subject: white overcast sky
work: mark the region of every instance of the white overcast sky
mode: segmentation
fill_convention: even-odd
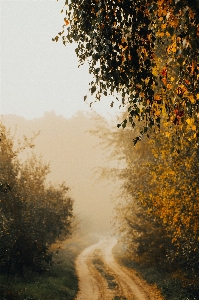
[[[88,94],[89,84],[92,78],[89,74],[87,64],[78,68],[78,61],[74,50],[76,46],[68,44],[65,48],[61,42],[56,43],[52,42],[52,38],[62,29],[64,15],[60,13],[63,6],[64,1],[48,0],[1,0],[1,85],[0,114],[14,114],[31,119],[43,116],[44,112],[49,111],[55,111],[56,114],[69,118],[79,110],[90,111],[89,104],[83,101],[84,95]],[[105,98],[102,102],[93,106],[103,115],[112,114],[119,109],[113,110],[110,106],[112,99]]]

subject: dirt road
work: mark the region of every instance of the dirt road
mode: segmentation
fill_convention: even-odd
[[[114,258],[112,251],[117,242],[116,238],[112,237],[111,238],[101,237],[99,242],[85,249],[78,257],[76,262],[76,266],[79,279],[79,292],[75,300],[148,300],[159,300],[163,299],[157,289],[149,285],[143,280],[137,276],[135,272],[119,265]]]

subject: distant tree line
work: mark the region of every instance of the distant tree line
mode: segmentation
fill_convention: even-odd
[[[60,237],[67,237],[71,232],[71,224],[73,217],[73,201],[68,195],[69,188],[63,183],[56,187],[51,184],[46,183],[47,176],[50,172],[49,165],[42,162],[41,158],[37,158],[34,154],[29,155],[24,163],[19,158],[21,152],[33,147],[32,139],[24,138],[24,142],[16,144],[14,139],[4,125],[0,123],[0,219],[0,271],[4,274],[16,273],[23,275],[25,268],[29,268],[33,271],[42,272],[43,268],[46,263],[50,264],[52,260],[52,254],[49,249],[51,245],[57,241]]]

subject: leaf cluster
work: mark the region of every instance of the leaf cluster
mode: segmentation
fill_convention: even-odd
[[[140,138],[152,128],[156,130],[160,128],[162,119],[176,125],[182,124],[187,127],[186,119],[193,118],[195,129],[192,137],[195,141],[198,130],[198,103],[199,99],[198,72],[199,68],[198,63],[199,36],[198,7],[196,1],[180,0],[181,1],[167,0],[142,1],[122,0],[111,1],[107,0],[89,0],[77,1],[71,0],[70,4],[67,0],[63,9],[65,13],[63,29],[53,40],[58,41],[60,37],[64,45],[68,42],[77,42],[76,52],[80,63],[89,62],[89,72],[93,74],[95,79],[91,83],[90,94],[95,94],[96,100],[100,100],[102,93],[106,96],[117,91],[121,96],[121,105],[128,105],[128,118],[117,126],[125,128],[128,121],[134,128],[137,120],[144,123]],[[135,144],[141,138],[134,140]],[[183,134],[184,127],[180,133]]]

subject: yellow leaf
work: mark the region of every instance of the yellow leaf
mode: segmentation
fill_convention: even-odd
[[[156,94],[154,97],[155,102],[156,101],[158,101],[162,100],[162,96],[160,94]]]
[[[189,126],[191,123],[191,118],[188,118],[186,121]]]
[[[192,104],[196,103],[195,102],[194,96],[192,95],[190,95],[189,98]]]
[[[158,111],[155,111],[155,115],[158,116],[162,115],[161,114],[160,110],[156,110]]]
[[[69,25],[69,19],[68,21],[65,17],[64,19],[66,27],[67,26]]]
[[[186,87],[182,84],[181,84],[177,87],[176,91],[178,95],[182,95],[183,96],[187,94],[187,92],[188,92]]]
[[[160,32],[159,35],[161,37],[163,37],[164,36],[164,32]]]
[[[152,73],[154,76],[158,76],[158,72],[157,67],[153,67],[152,69]]]
[[[167,89],[169,89],[170,90],[172,86],[171,84],[167,84]]]
[[[193,132],[194,131],[196,130],[196,126],[194,124],[192,127]]]
[[[173,52],[174,54],[176,52],[177,46],[176,47],[176,42],[174,42],[174,43],[169,46],[168,45],[167,52],[169,53]]]
[[[176,28],[178,25],[178,20],[176,19],[174,20],[172,20],[169,25],[172,27]]]

